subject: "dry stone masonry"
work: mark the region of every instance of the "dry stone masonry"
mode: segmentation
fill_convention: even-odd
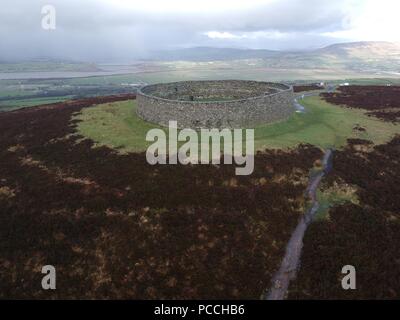
[[[293,88],[283,84],[252,81],[228,80],[220,81],[190,81],[151,85],[138,89],[137,100],[137,115],[146,121],[168,127],[169,121],[177,121],[180,128],[249,128],[264,124],[286,119],[294,112],[293,101]]]

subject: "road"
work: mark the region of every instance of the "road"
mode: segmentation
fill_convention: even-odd
[[[303,246],[303,238],[306,231],[311,222],[312,222],[319,207],[317,196],[317,190],[320,183],[325,174],[329,173],[332,168],[332,162],[333,150],[329,149],[325,152],[322,162],[323,164],[323,170],[317,174],[311,177],[306,193],[311,201],[311,207],[300,220],[287,245],[285,255],[279,269],[272,278],[272,286],[270,290],[265,292],[262,297],[263,300],[283,300],[286,298],[290,282],[296,278],[298,270],[300,266],[301,255]]]
[[[336,89],[336,87],[332,85],[328,85],[323,91],[313,92],[304,93],[297,96],[294,100],[294,106],[297,112],[303,113],[307,112],[306,111],[305,107],[298,101],[307,97],[316,96],[317,96],[324,92],[330,93],[335,91]]]

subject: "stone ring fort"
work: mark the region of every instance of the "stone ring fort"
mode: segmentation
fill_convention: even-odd
[[[283,84],[263,82],[234,80],[222,80],[218,81],[189,81],[149,85],[141,88],[137,94],[137,113],[139,117],[146,121],[168,127],[169,121],[177,121],[179,128],[246,128],[287,119],[294,111],[293,101],[294,96],[292,87]]]

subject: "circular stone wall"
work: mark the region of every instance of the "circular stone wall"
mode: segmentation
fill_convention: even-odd
[[[190,81],[151,85],[141,88],[137,94],[137,115],[146,121],[166,126],[172,121],[177,121],[179,128],[247,128],[266,123],[270,123],[288,118],[294,112],[293,101],[293,88],[283,84],[251,81],[224,80],[222,81]]]

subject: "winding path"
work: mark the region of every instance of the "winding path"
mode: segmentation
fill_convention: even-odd
[[[270,289],[265,291],[262,297],[263,300],[284,300],[286,297],[290,282],[296,278],[298,270],[300,266],[301,255],[303,246],[303,241],[304,235],[308,227],[313,220],[319,208],[319,205],[317,197],[317,190],[320,183],[325,174],[329,173],[332,168],[332,163],[333,149],[327,149],[322,160],[323,164],[323,170],[310,178],[309,184],[305,194],[311,199],[311,206],[301,218],[286,247],[286,251],[279,270],[274,275],[272,279],[272,285]],[[305,112],[305,108],[295,99],[294,103],[297,110],[301,112]]]
[[[317,189],[324,175],[330,171],[332,167],[332,159],[333,151],[329,148],[325,153],[323,160],[323,170],[314,176],[311,177],[306,193],[312,202],[311,207],[300,220],[287,245],[285,255],[279,269],[272,278],[272,286],[270,290],[264,293],[262,300],[284,300],[286,296],[289,287],[290,281],[296,278],[299,267],[303,244],[303,239],[305,232],[315,216],[316,212],[318,211],[319,205],[316,194],[317,193]]]
[[[307,111],[306,110],[304,106],[299,102],[300,98],[302,100],[307,97],[316,96],[320,95],[321,93],[326,92],[330,93],[335,91],[336,90],[336,86],[332,85],[328,85],[326,88],[320,91],[314,92],[309,92],[297,95],[295,99],[294,100],[294,106],[297,112],[303,113]]]

